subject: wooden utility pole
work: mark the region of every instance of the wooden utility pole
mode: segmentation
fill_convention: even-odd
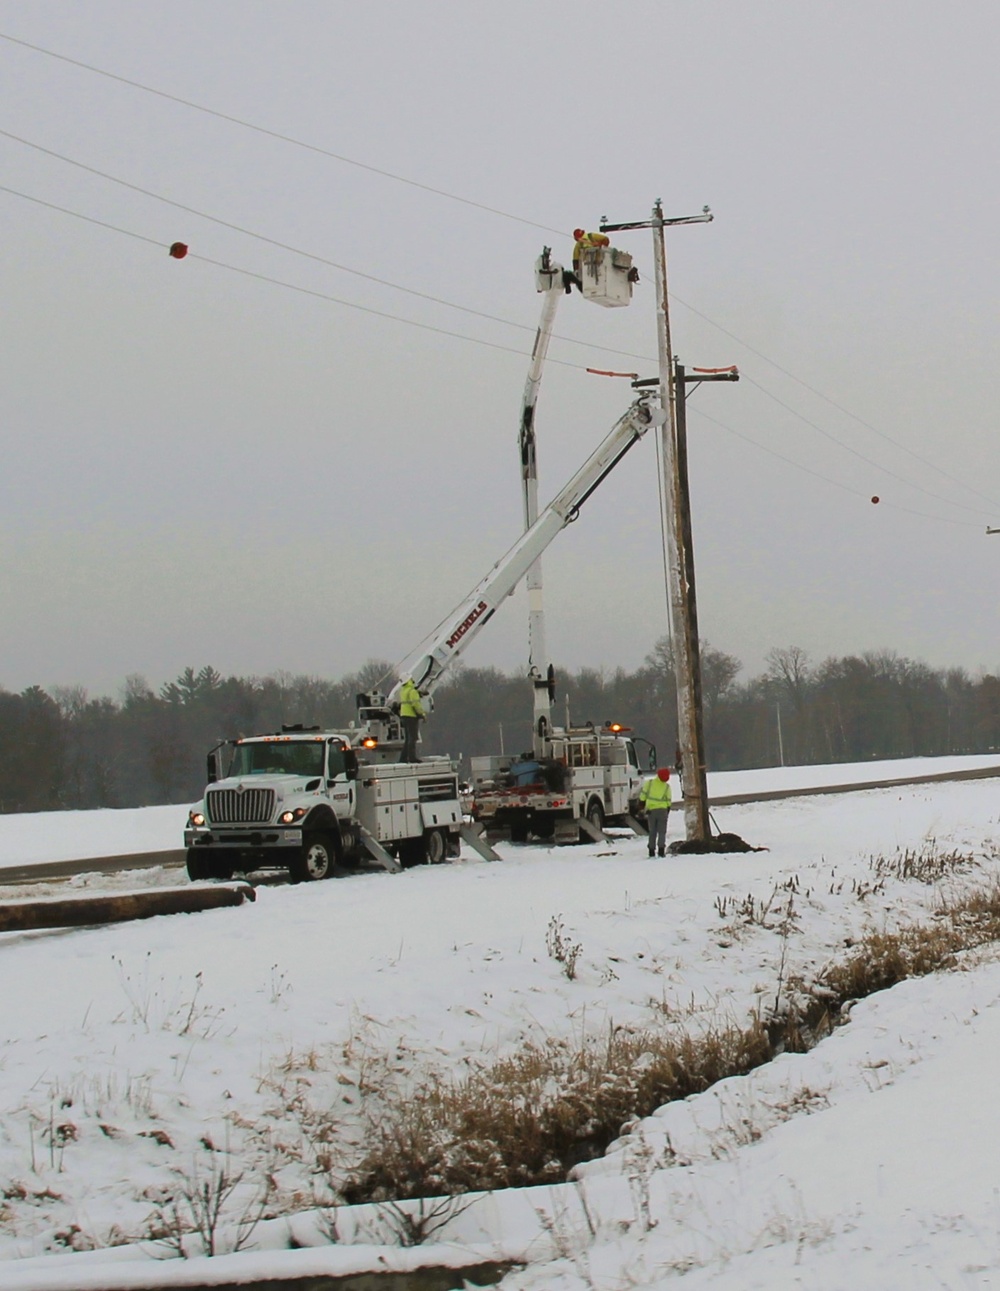
[[[694,566],[687,475],[685,400],[686,373],[672,358],[664,228],[669,225],[708,222],[713,218],[707,207],[699,216],[665,218],[658,199],[649,221],[625,224],[600,223],[601,231],[606,232],[648,227],[652,229],[657,303],[657,326],[660,398],[667,417],[661,429],[662,469],[662,524],[678,710],[678,735],[683,783],[686,840],[706,844],[711,838],[702,719],[701,679],[694,577]]]
[[[684,793],[687,804],[690,783],[693,787],[697,816],[692,826],[698,830],[692,835],[686,809],[687,838],[705,842],[711,836],[703,726],[702,684],[688,468],[686,410],[689,385],[697,386],[704,381],[739,380],[739,373],[735,366],[719,370],[693,369],[690,373],[675,359],[673,368],[676,409],[675,500],[676,522],[681,537],[680,548],[683,555],[682,595],[684,604],[684,631],[686,635],[687,673],[691,712],[688,730],[693,768],[689,773],[685,764]],[[677,629],[675,621],[675,657],[677,652]],[[682,760],[685,747],[682,741]]]

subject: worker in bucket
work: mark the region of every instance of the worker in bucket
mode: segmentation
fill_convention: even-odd
[[[573,234],[575,241],[572,260],[573,268],[573,281],[582,290],[581,265],[582,254],[585,249],[593,247],[606,247],[610,245],[610,240],[605,234],[597,232],[588,232],[581,228],[576,228]]]
[[[415,763],[420,761],[417,755],[417,748],[419,724],[426,716],[421,700],[420,692],[411,677],[406,677],[399,693],[400,717],[403,729],[403,747],[400,761]]]
[[[648,856],[653,857],[656,853],[661,857],[665,857],[666,847],[667,824],[672,801],[672,792],[670,782],[671,772],[669,768],[659,768],[655,776],[645,781],[640,792],[640,803],[646,814],[648,830]]]

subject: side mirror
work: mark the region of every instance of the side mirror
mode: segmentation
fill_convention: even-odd
[[[344,754],[345,758],[345,770],[348,780],[353,780],[357,778],[358,772],[358,760],[356,751],[352,749],[346,749]]]
[[[220,777],[218,763],[217,750],[212,750],[207,756],[207,783],[212,784],[216,783]]]
[[[650,771],[656,771],[658,763],[656,749],[655,745],[651,745],[650,748],[648,758],[648,767]]]

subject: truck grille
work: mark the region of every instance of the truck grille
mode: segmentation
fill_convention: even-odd
[[[208,816],[211,824],[270,824],[275,808],[275,791],[271,789],[247,789],[240,791],[233,789],[209,789],[206,798]]]

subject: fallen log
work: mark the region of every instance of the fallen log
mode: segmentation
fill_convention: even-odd
[[[255,900],[255,891],[248,883],[233,883],[194,885],[110,894],[17,900],[0,903],[0,932],[23,931],[45,928],[89,926],[232,906]]]

